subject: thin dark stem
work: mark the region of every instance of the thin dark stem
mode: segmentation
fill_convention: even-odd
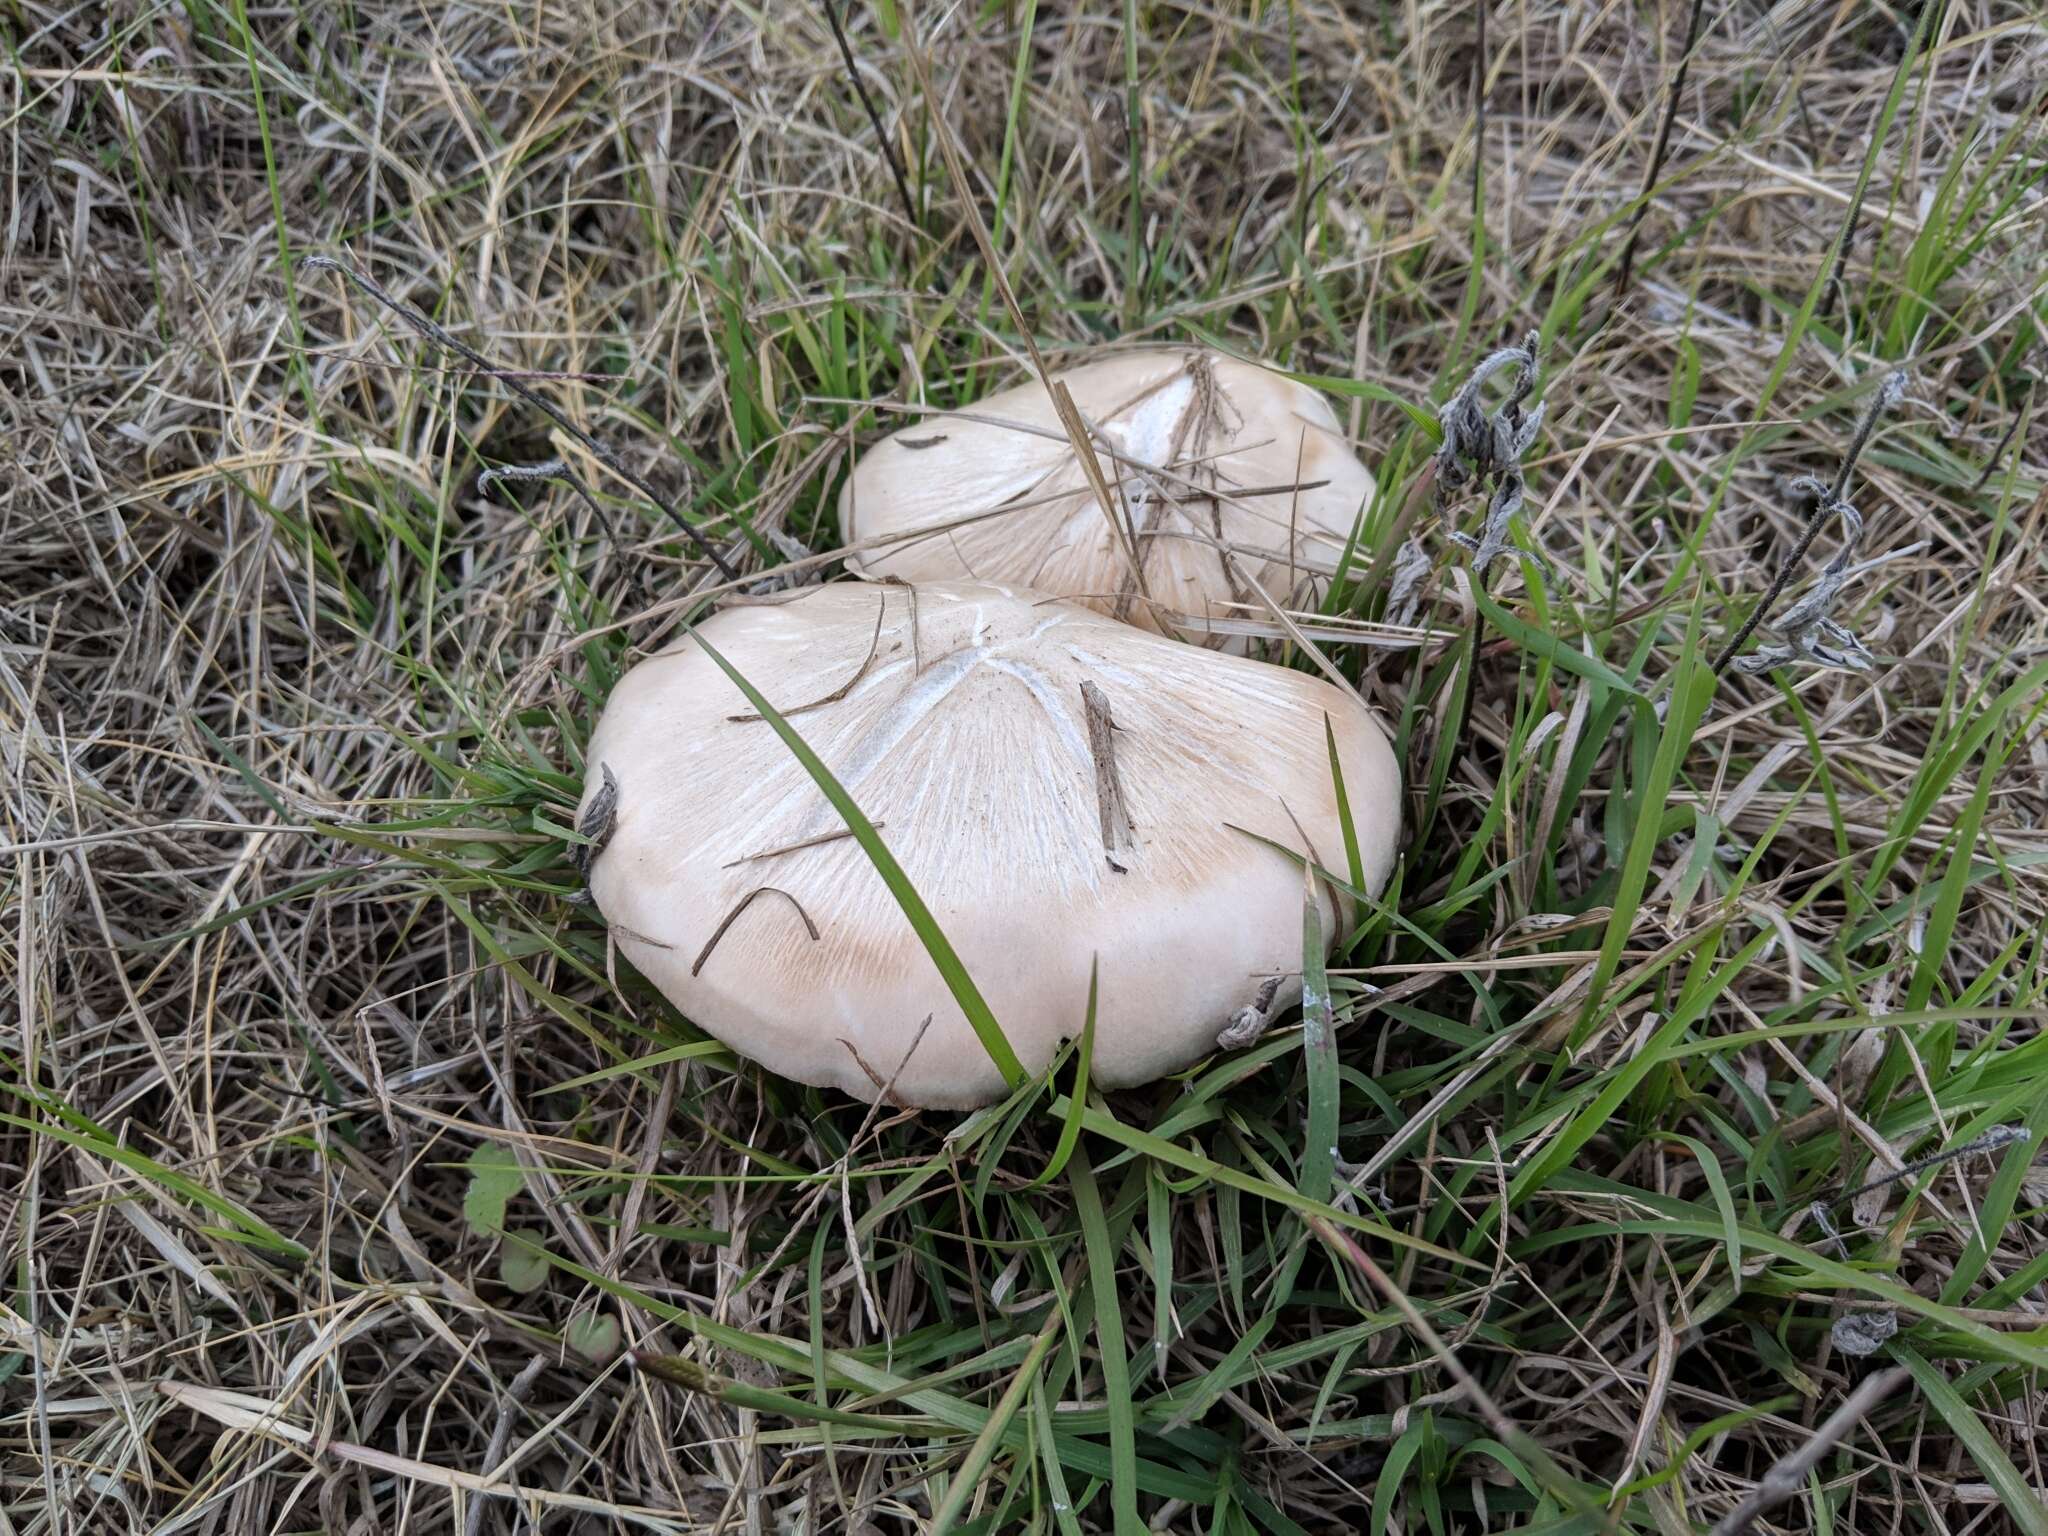
[[[907,179],[879,113],[861,79],[856,59],[832,0],[820,0],[820,4],[843,58],[849,80],[877,136],[879,150],[888,166],[909,223],[915,228],[919,225],[916,209],[907,184]]]
[[[1712,670],[1717,678],[1765,620],[1792,581],[1819,532],[1844,497],[1853,468],[1867,446],[1884,411],[1897,402],[1903,387],[1903,377],[1897,373],[1887,378],[1862,416],[1829,493],[1818,497],[1797,540],[1781,562],[1763,597],[1712,661]]]
[[[1711,668],[1717,677],[1724,673],[1729,663],[1748,641],[1782,596],[1832,510],[1832,504],[1827,498],[1816,498],[1811,512],[1795,543],[1782,560],[1766,592],[1714,659]]]
[[[1851,1201],[1865,1194],[1911,1178],[1932,1168],[1972,1156],[1992,1154],[2031,1138],[2022,1126],[2000,1125],[1962,1146],[1926,1155],[1852,1189],[1844,1189],[1833,1198],[1833,1205]],[[1816,1214],[1825,1209],[1826,1202],[1817,1202]]]
[[[1828,314],[1833,315],[1837,303],[1845,293],[1845,274],[1850,251],[1860,221],[1861,211],[1870,181],[1866,178],[1859,181],[1852,198],[1836,249],[1827,296]]]
[[[1982,491],[1995,471],[2007,448],[2011,445],[2031,405],[2031,387],[2028,400],[2022,403],[2020,410],[2016,411],[1981,472],[1970,488],[1970,494],[1975,495]]]
[[[1704,0],[1692,0],[1685,40],[1671,83],[1665,108],[1636,209],[1631,217],[1629,233],[1620,261],[1612,299],[1617,302],[1625,295],[1629,287],[1642,224],[1649,208],[1650,199],[1666,160],[1671,136],[1702,19]]]
[[[645,479],[621,461],[615,453],[570,419],[559,407],[509,374],[420,311],[396,298],[367,275],[331,257],[307,256],[301,262],[302,269],[333,271],[369,296],[428,341],[464,359],[482,373],[501,382],[519,398],[542,412],[642,495],[679,527],[729,582],[740,577],[709,540]]]
[[[1862,416],[1830,490],[1829,501],[1840,501],[1845,494],[1852,471],[1866,448],[1884,411],[1897,401],[1902,391],[1902,378],[1895,373],[1887,378]]]
[[[1490,0],[1478,0],[1476,7],[1477,34],[1472,86],[1475,133],[1473,176],[1473,212],[1475,223],[1483,220],[1483,172],[1486,119],[1487,19]]]

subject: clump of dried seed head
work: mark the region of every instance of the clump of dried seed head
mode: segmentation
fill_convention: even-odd
[[[1476,537],[1449,526],[1450,513],[1444,512],[1449,539],[1472,555],[1472,569],[1482,577],[1496,559],[1519,552],[1511,539],[1512,520],[1521,508],[1525,490],[1521,460],[1540,429],[1545,409],[1541,401],[1525,412],[1523,407],[1540,378],[1540,333],[1531,331],[1520,345],[1498,350],[1479,362],[1465,383],[1438,413],[1444,436],[1436,457],[1436,481],[1440,507],[1455,493],[1474,483],[1492,487],[1484,524]],[[1507,398],[1491,415],[1483,410],[1479,398],[1487,380],[1512,367],[1517,373]]]

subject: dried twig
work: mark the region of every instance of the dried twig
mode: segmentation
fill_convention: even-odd
[[[2031,408],[2033,387],[2030,383],[2027,393],[2027,397],[2013,414],[2005,430],[1970,489],[1972,495],[1980,493],[1988,483],[2008,447],[2012,444]]]
[[[880,636],[887,606],[886,596],[882,597],[869,650],[855,672],[833,691],[813,701],[780,711],[785,718],[809,712],[844,700],[866,674],[878,653]],[[748,723],[764,720],[764,716],[752,711],[726,716],[728,723]]]
[[[1962,1146],[1929,1154],[1905,1164],[1896,1170],[1851,1189],[1843,1189],[1825,1204],[1834,1206],[1853,1201],[1862,1195],[1915,1176],[1934,1167],[1971,1156],[1991,1154],[2030,1140],[2030,1132],[2021,1125],[1998,1125]]]
[[[889,1078],[884,1080],[867,1061],[851,1038],[840,1037],[840,1043],[846,1047],[856,1063],[877,1089],[877,1105],[885,1103],[894,1108],[915,1111],[911,1106],[907,1106],[895,1095],[895,1085],[933,1023],[934,1015],[928,1013],[918,1027],[909,1046]]]
[[[820,5],[843,57],[848,78],[877,136],[879,150],[887,164],[909,223],[915,228],[919,222],[916,208],[908,186],[904,170],[895,151],[895,147],[861,78],[857,61],[839,16],[831,0],[820,0]]]
[[[1670,139],[1692,59],[1704,11],[1704,0],[1693,0],[1689,15],[1685,39],[1671,80],[1664,111],[1620,260],[1613,290],[1613,302],[1617,303],[1626,294],[1629,287],[1642,224],[1649,208],[1651,197],[1667,157]],[[1608,314],[1614,312],[1611,302]]]
[[[1843,1188],[1830,1198],[1813,1201],[1807,1212],[1842,1261],[1850,1259],[1850,1251],[1832,1216],[1833,1208],[1938,1166],[1970,1156],[1994,1153],[2030,1139],[2030,1134],[2024,1126],[1999,1125],[1962,1146],[1926,1155],[1854,1188]],[[1829,1333],[1836,1348],[1853,1357],[1863,1358],[1877,1353],[1901,1326],[1895,1309],[1881,1307],[1850,1311],[1836,1318]]]
[[[1805,1484],[1807,1476],[1827,1451],[1849,1434],[1859,1419],[1908,1380],[1910,1373],[1901,1366],[1867,1377],[1814,1433],[1810,1440],[1795,1452],[1775,1463],[1741,1503],[1713,1528],[1712,1536],[1739,1536],[1750,1529],[1760,1515],[1795,1495]]]
[[[511,1433],[521,1407],[530,1396],[547,1362],[545,1356],[535,1354],[507,1386],[487,1448],[483,1464],[489,1474],[496,1475],[508,1450]],[[465,1536],[478,1536],[489,1501],[480,1497],[469,1502],[465,1525]]]
[[[1116,729],[1106,694],[1092,682],[1084,681],[1081,686],[1091,753],[1094,762],[1101,834],[1105,857],[1111,871],[1126,874],[1126,866],[1118,862],[1116,854],[1128,845],[1134,831],[1116,764],[1114,735]]]
[[[1484,199],[1484,146],[1486,126],[1486,93],[1488,60],[1487,21],[1491,0],[1475,0],[1474,9],[1476,33],[1472,83],[1474,134],[1474,155],[1472,181],[1472,213],[1476,232],[1483,238]]]
[[[1846,297],[1846,272],[1849,256],[1860,221],[1869,181],[1865,178],[1859,180],[1851,199],[1837,243],[1826,293],[1826,308],[1822,313],[1831,316]]]
[[[728,869],[744,863],[760,861],[815,847],[849,839],[856,836],[851,829],[843,828],[811,838],[742,856],[721,866]],[[886,826],[886,822],[878,820],[872,823],[875,830],[881,830]]]

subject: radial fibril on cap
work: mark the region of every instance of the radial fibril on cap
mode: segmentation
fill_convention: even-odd
[[[1101,965],[1094,1076],[1107,1086],[1137,1084],[1199,1060],[1274,974],[1300,970],[1301,867],[1263,839],[1339,868],[1345,851],[1323,722],[1331,720],[1369,886],[1387,879],[1398,828],[1398,773],[1385,738],[1360,703],[1318,678],[1181,645],[1072,604],[990,584],[845,584],[810,589],[783,605],[730,608],[700,626],[707,640],[790,721],[875,824],[983,994],[1027,1071],[1040,1071],[1082,1023],[1091,964]],[[890,1080],[901,1103],[964,1108],[998,1096],[1003,1081],[887,887],[801,764],[692,638],[632,669],[618,685],[588,748],[588,799],[617,784],[609,836],[590,869],[591,887],[624,952],[687,1016],[738,1051],[789,1077],[873,1099]],[[1325,933],[1336,931],[1350,903],[1325,885]]]

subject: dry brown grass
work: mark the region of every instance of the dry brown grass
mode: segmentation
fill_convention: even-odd
[[[1045,1390],[1084,1409],[1063,1433],[1114,1444],[1070,1195],[1024,1193],[1058,1126],[1031,1116],[974,1215],[978,1162],[931,1121],[882,1121],[741,1069],[610,965],[568,861],[579,741],[631,641],[662,634],[703,565],[652,511],[608,497],[617,542],[569,495],[476,496],[477,468],[574,448],[291,256],[344,255],[513,368],[548,395],[729,540],[740,518],[823,552],[845,454],[890,419],[833,397],[954,405],[1018,376],[1019,345],[982,272],[931,128],[950,123],[993,220],[1023,5],[912,10],[940,101],[867,8],[846,25],[924,222],[908,222],[817,6],[339,6],[242,13],[200,1],[0,13],[11,62],[1,231],[0,988],[6,994],[0,1531],[578,1531],[923,1530],[975,1428],[1017,1371],[1051,1286],[1075,1291]],[[1200,339],[1373,387],[1350,404],[1362,454],[1404,492],[1426,452],[1387,395],[1427,408],[1483,350],[1544,324],[1551,362],[1525,520],[1562,573],[1545,606],[1502,566],[1494,590],[1524,620],[1662,687],[1754,601],[1799,524],[1779,478],[1831,469],[1876,378],[1905,364],[1913,386],[1858,481],[1875,551],[1931,540],[1846,601],[1879,670],[1725,682],[1662,802],[1640,902],[1606,917],[1656,734],[1495,626],[1472,657],[1470,589],[1435,536],[1424,649],[1346,649],[1343,661],[1400,727],[1417,795],[1406,897],[1440,950],[1377,929],[1340,968],[1438,966],[1405,1000],[1351,1001],[1343,1137],[1372,1216],[1479,1262],[1376,1250],[1507,1417],[1586,1488],[1675,1474],[1616,1503],[1627,1530],[1711,1524],[1807,1437],[1862,1368],[1828,1347],[1827,1322],[1892,1281],[1945,1313],[1906,1316],[1918,1385],[1821,1470],[1837,1531],[2038,1529],[2046,1189],[1981,1158],[1857,1216],[1867,1288],[1752,1244],[1735,1292],[1720,1240],[1654,1224],[1717,1208],[1699,1158],[1721,1158],[1749,1229],[1815,1244],[1807,1203],[1993,1120],[2048,1127],[2042,925],[2048,918],[2048,741],[2042,730],[2048,441],[2031,388],[2043,327],[2043,12],[1984,0],[1948,8],[1879,148],[1840,289],[1794,318],[1832,264],[1869,140],[1919,15],[1872,6],[1710,6],[1627,296],[1608,298],[1685,11],[1543,3],[1496,9],[1486,28],[1485,261],[1471,277],[1474,17],[1463,9],[1141,7],[1142,256],[1133,259],[1120,13],[1039,7],[997,240],[1048,357],[1127,337]],[[1427,1465],[1451,1529],[1529,1518],[1500,1460],[1441,1461],[1485,1423],[1410,1330],[1277,1206],[1091,1138],[1137,1367],[1145,1459],[1247,1490],[1228,1513],[1145,1495],[1158,1529],[1354,1529],[1396,1445],[1415,1450],[1380,1498],[1422,1530]],[[1279,1187],[1300,1127],[1300,1058],[1286,1032],[1206,1077],[1182,1146]],[[1502,1195],[1710,980],[1690,1042],[1785,1023],[1737,1051],[1660,1059],[1538,1190]],[[465,1217],[477,1146],[513,1148],[524,1170],[510,1217],[558,1261],[530,1295],[500,1284],[507,1242]],[[1042,1464],[1001,1450],[969,1509],[1003,1530],[1054,1520]],[[732,1389],[678,1393],[576,1337],[606,1316],[630,1346],[695,1351]],[[759,1392],[808,1401],[817,1396],[899,1428],[844,1428],[834,1449]],[[2016,686],[1995,730],[1917,804],[1913,778]],[[2012,201],[1953,215],[1938,190],[2000,167]],[[1171,1088],[1118,1100],[1122,1121],[1148,1128],[1197,1100]],[[684,1058],[564,1092],[582,1074],[682,1042]],[[1688,875],[1696,812],[1735,857]],[[1174,1315],[1152,1289],[1165,1210]],[[1697,372],[1697,398],[1673,432],[1674,381]],[[1065,1519],[1108,1530],[1108,1495]]]

